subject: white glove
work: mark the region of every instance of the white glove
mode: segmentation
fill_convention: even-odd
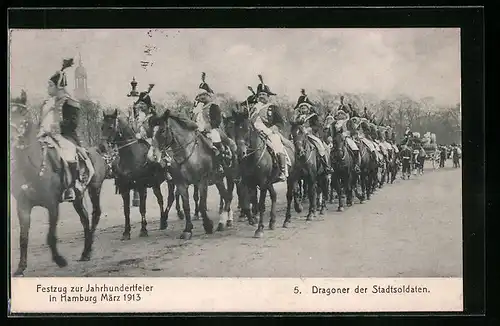
[[[137,133],[136,136],[137,139],[141,139],[142,137],[140,133]]]

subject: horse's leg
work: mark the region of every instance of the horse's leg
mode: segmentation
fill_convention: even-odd
[[[20,258],[17,270],[15,271],[14,276],[22,276],[24,272],[27,267],[27,260],[29,237],[29,233],[31,217],[31,213],[33,206],[26,202],[19,200],[17,202],[17,213],[20,226]]]
[[[348,169],[347,174],[348,172],[347,176],[346,185],[347,186],[346,193],[346,203],[349,208],[353,205],[353,195],[356,191],[357,184],[356,175],[352,170],[350,172]]]
[[[178,190],[178,188],[175,192],[175,198],[177,215],[179,219],[179,220],[183,220],[185,218],[185,214],[181,208],[180,201],[180,194]]]
[[[92,249],[93,237],[93,233],[90,228],[90,223],[88,213],[83,203],[83,193],[78,192],[76,197],[73,202],[73,206],[79,217],[84,230],[84,248],[79,261],[89,261],[90,259]]]
[[[125,222],[125,227],[121,240],[130,240],[130,233],[131,229],[130,222],[130,188],[126,187],[124,187],[120,189],[120,191],[123,202],[123,207]]]
[[[317,194],[316,187],[316,182],[315,177],[311,176],[309,176],[307,182],[306,182],[308,189],[309,206],[309,210],[308,214],[306,218],[306,221],[310,221],[313,219],[311,218],[316,218],[316,198]]]
[[[342,175],[342,171],[340,168],[336,173],[336,190],[338,198],[338,206],[337,211],[342,212],[344,209],[342,191],[342,178],[341,173]]]
[[[232,180],[228,179],[227,180],[227,191],[230,199],[229,200],[228,208],[227,213],[228,215],[226,225],[228,227],[232,227],[233,223],[233,216],[232,205],[233,195],[235,184]],[[222,196],[221,198],[221,206],[222,204]]]
[[[274,188],[273,184],[270,184],[268,188],[271,200],[270,216],[269,227],[270,231],[275,229],[276,217],[276,208],[277,194],[275,189]]]
[[[297,198],[296,193],[295,187],[295,183],[292,177],[287,178],[287,194],[286,192],[287,203],[285,219],[283,226],[285,228],[287,228],[291,221],[291,204],[293,197]]]
[[[255,186],[251,186],[253,187],[249,188],[250,192],[250,202],[252,206],[252,212],[253,220],[256,224],[257,220],[257,215],[259,211],[259,208],[257,196],[257,187]]]
[[[231,201],[230,202],[230,197],[232,197],[228,192],[224,184],[223,180],[216,182],[216,186],[219,192],[220,198],[224,201],[223,210],[219,215],[219,221],[217,229],[217,231],[223,231],[226,225],[228,219],[228,215],[230,207]]]
[[[167,185],[168,192],[167,205],[160,221],[160,230],[165,230],[168,226],[168,218],[169,212],[173,203],[175,199],[175,184],[169,182]]]
[[[102,184],[98,186],[93,186],[89,187],[89,195],[92,206],[92,219],[91,230],[92,236],[95,232],[98,224],[99,223],[102,212],[101,213],[100,198],[101,189]]]
[[[192,231],[193,227],[191,219],[190,211],[189,198],[188,189],[189,185],[185,184],[180,184],[182,185],[177,185],[177,190],[182,198],[183,209],[184,211],[186,221],[184,230],[180,237],[181,239],[185,239],[187,240],[191,239],[192,235]]]
[[[147,189],[145,186],[142,186],[136,190],[139,192],[140,204],[139,209],[141,216],[141,224],[140,237],[147,237],[148,235],[147,227],[146,210]]]
[[[159,184],[157,185],[152,187],[153,191],[160,209],[160,225],[162,222],[163,219],[164,221],[164,213],[165,215],[164,208],[164,199],[161,190],[161,184]]]
[[[328,176],[324,175],[320,177],[319,183],[319,187],[321,196],[320,211],[319,215],[324,215],[326,207],[326,205],[328,194]]]
[[[301,191],[301,187],[299,183],[295,181],[294,181],[292,185],[293,189],[293,193],[294,207],[295,212],[300,214],[303,210],[302,202],[301,199],[302,197],[300,193]]]
[[[267,192],[267,188],[265,187],[261,187],[260,189],[259,204],[258,202],[259,212],[259,218],[258,227],[254,235],[255,238],[262,238],[264,234],[264,224],[265,202]]]
[[[253,191],[250,186],[242,182],[239,184],[240,188],[240,200],[241,210],[244,215],[247,218],[249,225],[255,225],[256,221],[251,211],[250,207],[252,198],[251,197],[251,191]]]
[[[195,205],[195,211],[193,216],[193,220],[199,220],[200,218],[199,214],[200,212],[199,202],[200,200],[199,189],[199,185],[193,185],[193,197]]]
[[[238,208],[240,211],[240,216],[239,214],[240,219],[244,219],[245,217],[245,213],[242,208],[242,201],[243,191],[244,191],[242,187],[243,187],[243,183],[241,182],[236,185],[237,196],[238,198]]]
[[[63,267],[67,266],[67,262],[64,257],[59,254],[57,247],[57,239],[56,232],[59,215],[59,204],[54,202],[48,208],[47,206],[49,218],[49,230],[47,238],[47,242],[50,248],[52,255],[52,259],[59,267]]]
[[[203,181],[199,184],[200,202],[199,204],[200,208],[200,212],[203,222],[203,226],[206,234],[212,234],[213,232],[213,224],[212,220],[208,217],[207,210],[207,201],[208,187],[208,183],[207,181]]]

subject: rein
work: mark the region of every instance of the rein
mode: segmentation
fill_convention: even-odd
[[[172,159],[180,166],[181,166],[188,161],[193,154],[195,150],[195,146],[192,147],[192,148],[189,154],[180,162],[176,159],[176,155],[181,153],[183,149],[194,143],[195,143],[195,145],[198,143],[198,134],[195,130],[193,138],[187,142],[183,144],[180,144],[180,143],[174,135],[173,131],[168,126],[168,121],[167,123],[167,128],[169,133],[172,140],[160,148],[160,151],[164,152],[171,148],[172,152]],[[176,150],[172,148],[174,141],[178,143],[180,147]]]
[[[258,148],[252,149],[249,145],[248,148],[250,151],[245,154],[241,159],[242,160],[248,159],[248,158],[256,153],[261,149],[261,153],[257,160],[256,165],[260,162],[263,157],[265,153],[265,148],[266,144],[264,140],[261,146],[257,147]],[[260,138],[261,133],[250,123],[250,127],[244,137],[245,142],[248,146],[249,142],[248,143],[249,140],[251,144],[251,138],[252,132],[256,133],[258,138]]]

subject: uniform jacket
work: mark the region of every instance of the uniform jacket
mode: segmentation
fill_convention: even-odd
[[[222,122],[222,113],[220,108],[217,104],[213,103],[208,103],[203,107],[202,112],[200,112],[210,125],[211,129],[219,128]],[[193,113],[193,119],[196,112],[196,107]]]
[[[276,126],[281,132],[284,128],[284,119],[281,114],[278,107],[276,105],[272,104],[266,104],[260,111],[258,115],[261,117],[262,121],[266,127],[271,128],[272,126]],[[254,106],[253,110],[257,108],[255,107]],[[258,107],[259,103],[257,103]]]
[[[41,117],[42,115],[42,127],[43,131],[51,133],[59,133],[63,136],[73,141],[77,145],[81,145],[77,133],[79,118],[80,104],[78,102],[67,95],[60,98],[54,98],[54,102],[47,102],[42,108]]]

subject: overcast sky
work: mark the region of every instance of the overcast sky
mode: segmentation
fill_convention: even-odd
[[[199,86],[201,71],[206,72],[208,84],[217,92],[229,92],[241,100],[248,95],[247,85],[257,86],[259,73],[263,75],[265,81],[275,93],[288,95],[292,100],[299,96],[301,87],[310,90],[323,89],[333,92],[371,92],[382,98],[397,93],[405,93],[417,99],[426,96],[434,96],[438,104],[454,104],[460,102],[460,40],[459,29],[210,29],[156,30],[151,33],[142,30],[12,30],[10,41],[10,66],[11,90],[14,94],[24,87],[31,95],[44,96],[48,78],[61,67],[62,58],[74,56],[77,64],[79,51],[88,74],[88,84],[93,97],[110,104],[125,105],[131,101],[125,96],[130,90],[130,81],[134,75],[139,83],[138,90],[145,90],[148,83],[156,83],[151,97],[161,98],[168,91],[178,91],[193,96]],[[76,66],[67,70],[69,89],[73,90],[73,73]],[[148,57],[144,52],[146,44],[157,47]],[[141,59],[154,63],[146,71],[141,66]]]

